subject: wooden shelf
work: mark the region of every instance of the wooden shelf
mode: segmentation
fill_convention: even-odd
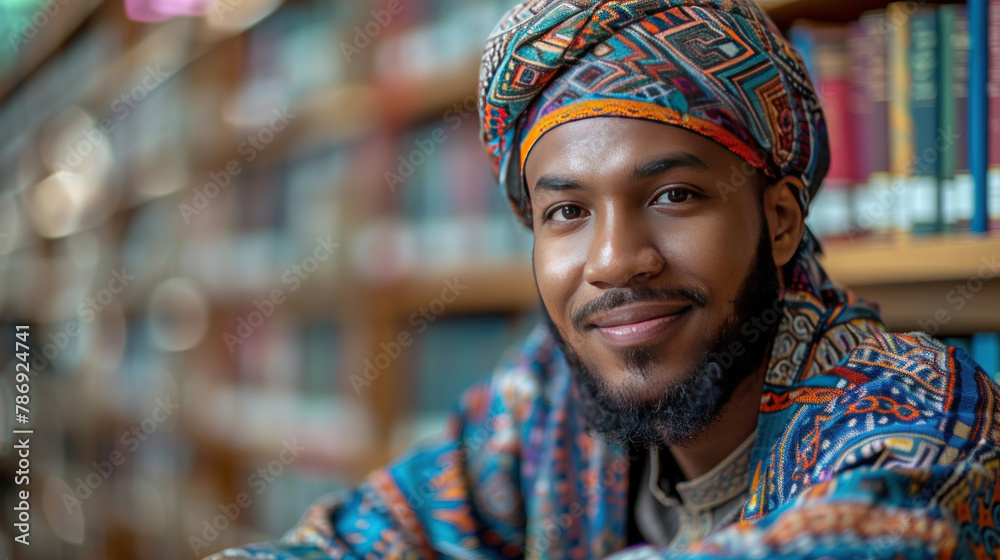
[[[883,240],[872,239],[855,242],[831,242],[826,245],[823,265],[835,281],[849,288],[862,298],[879,304],[883,318],[893,331],[926,330],[940,309],[947,313],[947,323],[940,326],[939,335],[967,335],[976,331],[1000,329],[1000,273],[992,280],[990,264],[1000,261],[1000,236],[943,235],[924,238],[905,237]],[[539,301],[529,261],[512,260],[508,263],[495,263],[413,274],[376,289],[379,297],[404,318],[439,297],[446,279],[456,279],[469,289],[447,306],[445,313],[526,312],[537,308]],[[974,297],[966,299],[956,288],[964,285]]]
[[[906,237],[884,240],[867,240],[853,244],[846,242],[828,243],[823,261],[825,268],[834,280],[852,289],[859,297],[878,304],[884,320],[892,331],[924,330],[935,336],[963,336],[974,332],[1000,330],[1000,272],[995,272],[991,265],[1000,261],[1000,236],[978,237],[967,235],[941,235],[926,238]]]
[[[828,1],[806,0],[756,0],[759,5],[768,13],[780,29],[785,30],[797,19],[807,19],[821,21],[829,23],[847,23],[858,19],[861,14],[866,11],[885,8],[890,0],[846,0]],[[964,3],[964,0],[937,0],[935,4],[958,3]]]
[[[454,269],[430,271],[409,275],[379,288],[377,296],[391,302],[393,313],[405,318],[422,307],[427,307],[433,301],[442,297],[442,290],[446,289],[446,281],[455,282],[465,287],[452,303],[447,303],[446,314],[509,312],[526,312],[537,308],[539,301],[530,261],[526,258],[500,262],[487,261],[480,264],[468,264]]]
[[[427,120],[445,118],[448,111],[453,109],[457,116],[476,119],[475,108],[468,114],[462,113],[456,105],[474,104],[480,60],[478,54],[455,65],[421,77],[384,81],[372,84],[365,83],[343,84],[319,90],[296,104],[291,111],[297,117],[265,153],[263,161],[270,162],[287,158],[290,154],[307,152],[312,149],[333,142],[348,142],[378,127],[407,126]]]
[[[828,242],[825,247],[824,265],[831,276],[840,283],[853,287],[875,285],[928,282],[950,280],[967,280],[978,275],[985,259],[992,262],[992,258],[1000,258],[1000,236],[978,237],[967,235],[936,235],[925,238],[907,236],[891,239],[865,240],[852,243],[844,241]]]

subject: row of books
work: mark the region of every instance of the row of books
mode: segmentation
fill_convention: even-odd
[[[459,118],[457,114],[408,131],[399,138],[396,149],[398,155],[388,162],[384,173],[387,207],[391,214],[401,220],[403,235],[399,241],[401,259],[413,263],[419,262],[447,266],[493,259],[521,258],[530,254],[532,239],[516,223],[503,195],[496,186],[478,138],[478,124],[474,116]]]
[[[392,2],[306,2],[286,5],[247,33],[247,56],[234,117],[247,126],[253,126],[254,115],[266,114],[272,107],[296,104],[337,84],[361,82],[398,83],[421,78],[467,63],[471,57],[476,60],[492,27],[504,12],[515,4],[516,0],[490,0],[470,3],[453,0],[400,0]]]
[[[235,108],[230,119],[248,128],[255,126],[260,115],[267,115],[273,107],[293,107],[311,94],[324,88],[332,87],[344,81],[361,79],[365,70],[363,62],[352,64],[341,51],[341,44],[350,39],[352,21],[363,24],[369,2],[322,2],[312,1],[286,5],[246,33],[246,55],[241,74],[241,86],[236,92]]]
[[[108,25],[109,17],[93,18],[3,102],[0,124],[14,132],[0,140],[0,302],[6,313],[38,326],[37,355],[50,355],[37,391],[50,450],[39,443],[37,461],[46,474],[46,506],[33,523],[33,558],[199,558],[231,545],[275,537],[294,524],[311,500],[346,483],[381,442],[371,435],[378,418],[357,396],[350,376],[365,369],[368,325],[342,317],[327,296],[343,288],[339,274],[351,267],[372,278],[385,276],[386,265],[452,264],[525,253],[529,239],[516,231],[475,137],[476,119],[459,112],[399,136],[397,129],[349,143],[325,141],[306,150],[286,148],[282,131],[252,159],[236,145],[261,129],[260,116],[287,105],[293,114],[313,96],[348,82],[388,79],[400,70],[399,49],[476,53],[507,2],[403,1],[404,11],[382,26],[380,7],[366,2],[310,2],[285,4],[239,39],[193,62],[163,82],[132,97],[146,70],[119,83],[96,83],[126,57],[127,26]],[[399,362],[404,379],[395,388],[411,422],[399,422],[398,437],[406,441],[434,430],[445,408],[454,406],[462,389],[485,377],[524,326],[508,316],[452,318],[442,316],[418,334]],[[57,163],[82,176],[94,203],[47,216],[33,210],[35,184],[58,170]],[[118,449],[128,452],[124,463],[85,500],[81,516],[68,516],[56,490],[74,489]],[[168,394],[182,408],[132,451],[120,436],[151,413],[151,402]],[[399,171],[399,156],[409,157],[417,140],[442,127],[449,136],[393,190],[383,171]],[[308,458],[288,466],[264,487],[248,477],[272,465],[282,440],[296,433],[309,449]],[[88,321],[79,315],[78,304],[106,286],[109,271],[125,270],[136,279]],[[298,284],[283,283],[283,274],[313,254],[319,236],[341,244],[334,256]],[[0,27],[5,46],[22,11],[30,17],[39,5],[0,1]],[[266,317],[255,304],[276,288],[296,296]],[[195,289],[158,305],[164,286],[185,278]],[[242,491],[253,499],[236,520],[218,518]],[[346,56],[344,46],[371,40],[359,56]],[[384,157],[371,158],[369,147],[385,141]],[[240,164],[240,172],[221,175],[232,157]],[[0,49],[0,73],[8,67],[10,49]],[[114,126],[106,133],[93,133],[103,118]],[[227,351],[226,332],[241,339]],[[201,338],[178,341],[178,334],[200,333]],[[245,324],[253,329],[245,340],[238,331]],[[0,496],[8,504],[13,497],[4,487]],[[193,550],[192,536],[208,545]],[[13,479],[5,461],[0,474]],[[373,212],[365,205],[376,191]]]
[[[830,171],[812,210],[809,225],[823,237],[853,237],[866,233],[972,231],[978,233],[1000,230],[1000,139],[995,133],[1000,122],[1000,0],[974,0],[969,4],[936,5],[914,2],[893,2],[886,9],[863,13],[860,20],[841,27],[802,21],[792,26],[788,36],[804,58],[822,101],[828,124],[832,155]]]
[[[405,376],[412,385],[404,394],[414,396],[408,407],[413,422],[406,426],[409,438],[418,439],[442,429],[447,414],[455,410],[464,391],[476,383],[487,381],[494,370],[538,322],[538,313],[531,313],[521,316],[489,314],[439,318],[422,333],[415,334],[415,346],[409,374]]]
[[[443,69],[477,61],[490,31],[506,10],[517,4],[519,0],[489,0],[471,3],[458,0],[424,0],[420,9],[401,14],[405,17],[411,15],[402,26],[393,24],[387,37],[380,41],[374,56],[374,74],[378,80],[393,80],[422,77],[438,73]]]
[[[232,380],[234,386],[270,391],[273,395],[290,394],[299,404],[290,416],[305,415],[318,404],[331,407],[344,400],[362,402],[361,397],[391,365],[398,373],[391,383],[408,417],[432,426],[457,405],[462,391],[476,382],[485,380],[502,358],[537,322],[537,313],[520,316],[500,313],[464,315],[421,315],[416,312],[399,323],[399,332],[407,332],[409,344],[403,345],[394,340],[378,341],[370,354],[349,339],[356,334],[331,319],[292,322],[289,318],[272,317],[251,333],[246,342],[235,344],[234,353],[236,374]],[[255,308],[249,307],[243,312],[236,312],[228,323],[234,331]],[[357,417],[350,423],[359,424]]]
[[[948,338],[943,341],[947,344],[963,349],[995,380],[1000,384],[1000,332],[978,332],[969,337],[961,338]]]
[[[348,327],[330,319],[296,321],[280,316],[269,317],[249,335],[245,343],[235,343],[233,386],[267,392],[274,396],[288,394],[298,403],[289,416],[306,416],[316,405],[335,406],[337,402],[352,401],[351,407],[365,400],[360,398],[391,365],[399,375],[390,381],[407,417],[432,426],[456,406],[463,391],[476,382],[485,380],[502,358],[538,321],[537,314],[515,315],[499,313],[464,315],[420,315],[416,312],[398,324],[399,332],[407,332],[409,344],[401,345],[395,340],[375,341],[374,349],[368,353]],[[234,313],[228,322],[230,330],[236,331],[257,308],[248,307]],[[359,419],[355,418],[349,422],[357,426]],[[416,429],[421,436],[426,430]]]

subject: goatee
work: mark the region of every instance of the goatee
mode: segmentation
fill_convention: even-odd
[[[659,398],[644,401],[633,396],[616,394],[609,389],[602,376],[584,363],[559,332],[543,303],[542,316],[571,367],[588,430],[609,442],[621,445],[632,444],[645,447],[681,445],[693,439],[718,419],[737,387],[762,365],[782,317],[784,307],[777,270],[774,264],[766,224],[762,215],[762,231],[752,269],[743,283],[734,304],[734,310],[716,336],[706,346],[697,365],[684,375],[681,381],[666,389]],[[655,348],[635,348],[619,354],[619,361],[635,375],[646,376],[656,365]],[[654,290],[639,288],[636,294],[620,297],[621,303],[655,299]],[[729,350],[737,344],[744,350],[738,357]],[[687,297],[697,304],[700,294],[692,293]]]

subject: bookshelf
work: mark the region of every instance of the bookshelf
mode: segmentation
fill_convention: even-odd
[[[985,238],[961,235],[943,235],[925,239],[908,237],[867,241],[854,245],[844,242],[826,244],[825,267],[840,282],[850,286],[863,286],[905,283],[919,284],[927,282],[961,280],[977,277],[981,274],[985,259],[992,261],[993,257],[1000,255],[1000,237]]]
[[[764,8],[779,27],[785,31],[796,19],[805,19],[830,23],[846,23],[857,19],[864,11],[882,9],[889,3],[885,0],[843,0],[833,1],[823,0],[819,1],[809,0],[758,0],[759,4]],[[958,0],[942,0],[934,4],[965,3]]]
[[[310,498],[359,480],[439,423],[443,405],[464,385],[485,377],[506,343],[515,341],[537,318],[538,298],[530,266],[530,234],[519,231],[491,178],[476,136],[474,100],[481,43],[509,1],[432,0],[398,16],[348,63],[338,46],[371,20],[376,3],[290,1],[251,27],[222,30],[194,17],[147,25],[125,21],[121,3],[93,1],[66,4],[66,17],[43,29],[23,60],[0,76],[0,125],[19,132],[0,148],[0,234],[0,307],[5,323],[27,322],[54,336],[79,317],[75,305],[106,286],[113,271],[130,270],[137,278],[57,354],[37,387],[52,400],[39,460],[57,488],[69,487],[120,446],[119,435],[147,416],[155,399],[169,393],[182,403],[181,413],[134,451],[123,467],[79,512],[37,522],[39,558],[192,558],[247,541],[275,537],[296,520]],[[986,283],[960,311],[948,299],[951,289],[978,276],[981,258],[1000,254],[1000,237],[954,233],[872,235],[825,241],[825,264],[833,278],[882,305],[883,316],[894,330],[913,330],[943,309],[949,314],[940,336],[1000,330],[1000,280]],[[114,119],[104,163],[81,170],[101,202],[82,201],[65,235],[38,235],[47,214],[22,213],[73,137],[72,119]],[[186,544],[218,510],[248,488],[248,477],[276,459],[291,436],[307,447],[234,526],[195,554]],[[845,23],[887,3],[874,0],[774,0],[761,3],[785,31],[799,18]],[[390,184],[385,175],[440,131],[448,136],[398,184]],[[144,93],[124,119],[113,102],[131,92],[151,66],[165,68],[162,82]],[[244,340],[237,330],[253,321],[276,289],[282,297]],[[327,259],[309,265],[320,237],[340,244]],[[271,111],[286,109],[293,117],[282,129],[265,132]],[[436,66],[427,53],[442,46],[454,55]],[[369,361],[379,370],[370,383],[355,384]],[[468,286],[455,298],[441,296],[449,281]],[[183,342],[184,325],[199,325],[201,339]],[[397,352],[385,349],[406,334],[414,341]],[[180,277],[196,287],[194,296],[170,283]],[[425,377],[434,380],[430,395],[419,383]],[[225,186],[207,186],[225,173]]]

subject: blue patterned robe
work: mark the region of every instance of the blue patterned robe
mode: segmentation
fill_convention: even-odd
[[[786,310],[772,348],[751,462],[748,499],[737,521],[682,550],[660,550],[648,545],[627,546],[629,460],[627,452],[586,435],[570,370],[552,336],[540,325],[515,357],[498,367],[490,383],[468,390],[443,435],[425,442],[349,491],[321,498],[280,542],[261,543],[227,551],[216,558],[320,559],[433,558],[531,559],[642,558],[825,558],[835,559],[1000,558],[1000,388],[961,349],[945,346],[924,334],[889,334],[872,308],[832,284],[812,256],[798,260],[785,293]]]

